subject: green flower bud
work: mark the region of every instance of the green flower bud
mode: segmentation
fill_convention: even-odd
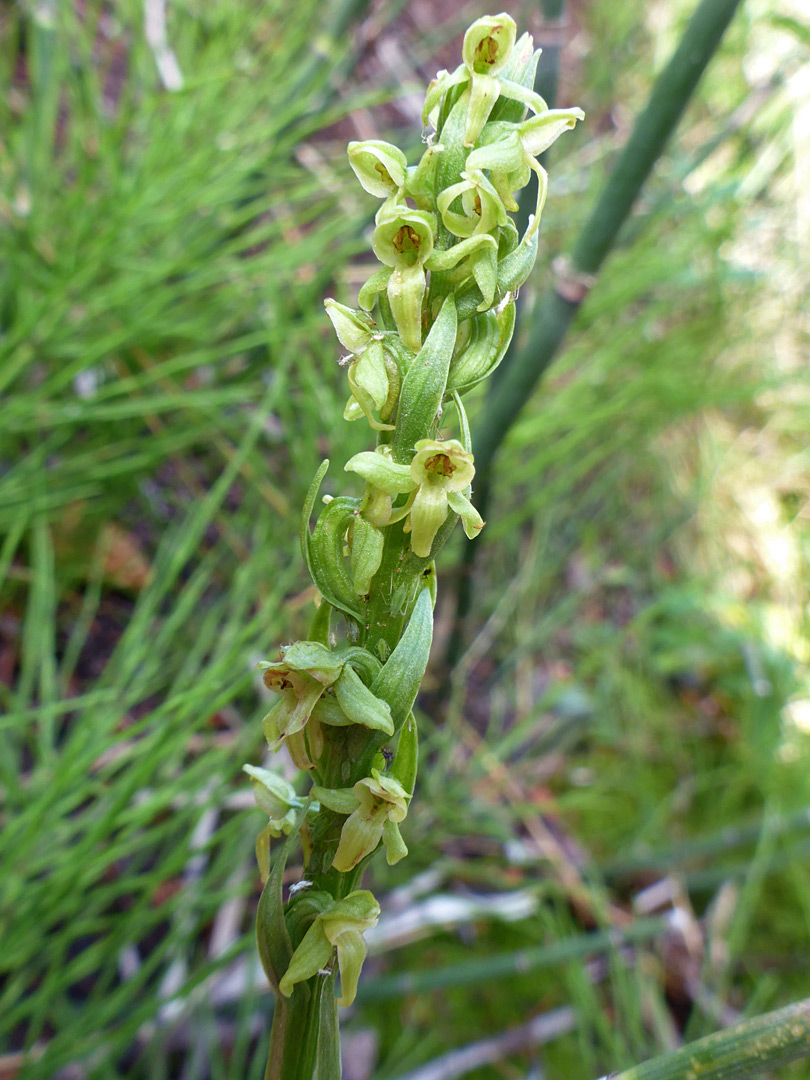
[[[400,209],[397,214],[380,222],[373,234],[372,245],[377,258],[392,270],[387,282],[387,295],[400,337],[408,348],[417,353],[421,345],[422,323],[421,307],[426,287],[425,263],[433,251],[436,223],[434,215],[423,211]]]
[[[402,188],[405,181],[407,163],[404,153],[397,147],[381,140],[351,141],[348,146],[348,156],[350,164],[362,187],[369,193],[381,198],[388,199]]]
[[[359,355],[367,348],[376,329],[374,322],[364,313],[358,312],[343,305],[331,298],[327,298],[324,302],[325,310],[333,325],[337,337],[343,347],[352,354]]]
[[[270,840],[290,833],[296,824],[297,814],[303,804],[297,797],[291,784],[278,774],[266,769],[246,764],[242,768],[251,778],[254,794],[257,804],[269,817],[267,825],[261,830],[256,839],[256,856],[262,882],[267,882],[270,868]]]

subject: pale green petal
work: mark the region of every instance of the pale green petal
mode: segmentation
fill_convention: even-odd
[[[461,517],[464,530],[468,538],[472,539],[479,534],[485,523],[478,512],[465,495],[460,492],[453,492],[448,494],[448,503],[451,509]]]
[[[355,999],[359,977],[367,952],[367,948],[362,936],[359,932],[349,930],[339,935],[336,943],[338,964],[340,973],[341,995],[338,999],[338,1004],[345,1007],[351,1005]]]
[[[546,150],[565,132],[574,128],[577,122],[584,119],[584,113],[579,107],[563,110],[549,110],[531,118],[520,125],[520,140],[525,151],[536,158]]]
[[[408,854],[408,850],[401,835],[398,824],[392,820],[388,819],[383,829],[383,840],[386,850],[386,857],[388,865],[394,865]]]

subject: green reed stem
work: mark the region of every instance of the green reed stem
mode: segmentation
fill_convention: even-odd
[[[746,1077],[761,1076],[768,1070],[810,1055],[810,998],[744,1022],[691,1043],[677,1050],[610,1076],[609,1080],[741,1080]]]

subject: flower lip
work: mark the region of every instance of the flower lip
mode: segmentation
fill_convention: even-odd
[[[415,448],[416,454],[410,466],[411,475],[415,483],[419,485],[426,483],[442,487],[447,491],[461,491],[470,484],[475,474],[475,470],[472,455],[465,450],[461,443],[454,439],[442,440],[423,439],[418,441]]]
[[[424,466],[425,472],[429,474],[436,474],[447,478],[451,477],[458,467],[453,464],[449,456],[442,453],[438,453],[424,461]]]

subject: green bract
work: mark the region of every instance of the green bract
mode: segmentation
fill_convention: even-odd
[[[441,72],[427,90],[424,115],[437,129],[417,164],[409,166],[402,150],[378,139],[349,144],[349,162],[364,191],[378,200],[371,243],[379,264],[359,291],[356,308],[329,298],[324,303],[347,365],[346,421],[365,420],[375,439],[342,466],[362,492],[325,496],[313,527],[311,522],[329,463],[324,461],[309,489],[301,522],[301,550],[320,600],[307,637],[283,649],[281,659],[262,664],[264,682],[280,698],[262,722],[271,751],[287,750],[296,766],[313,780],[306,799],[275,773],[248,765],[258,802],[269,818],[256,847],[265,884],[256,922],[260,956],[280,1002],[274,1021],[268,1077],[332,1075],[328,1068],[282,1069],[280,1063],[296,1047],[325,1044],[331,1037],[319,1025],[334,1004],[334,955],[340,970],[343,1005],[353,1001],[365,949],[362,933],[376,922],[380,905],[361,887],[364,863],[382,846],[391,864],[408,854],[402,833],[417,776],[418,740],[414,704],[430,655],[436,587],[435,558],[459,519],[468,538],[475,537],[485,524],[470,500],[475,471],[469,427],[460,396],[491,374],[504,356],[515,326],[514,292],[530,274],[537,250],[537,229],[548,181],[536,158],[583,116],[579,109],[549,110],[532,88],[538,55],[528,34],[517,40],[515,22],[504,13],[478,19],[465,34],[462,63],[453,73]],[[522,238],[510,215],[533,170],[540,181],[536,213]],[[285,862],[300,834],[304,879],[284,896]],[[269,869],[269,837],[283,837],[274,865]]]

